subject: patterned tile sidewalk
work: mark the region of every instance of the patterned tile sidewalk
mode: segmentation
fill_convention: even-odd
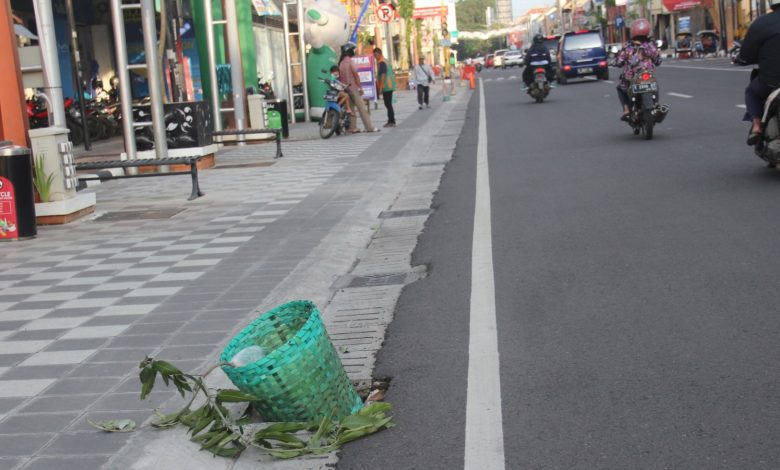
[[[230,163],[226,168],[203,171],[200,180],[207,197],[188,203],[189,178],[177,177],[114,181],[95,187],[99,204],[94,217],[64,226],[40,227],[38,239],[0,246],[0,468],[99,468],[127,443],[126,435],[96,433],[85,421],[127,416],[142,424],[153,408],[173,395],[162,388],[143,403],[138,398],[137,363],[147,354],[170,360],[186,370],[198,370],[218,353],[233,331],[314,250],[329,231],[364,195],[368,180],[378,177],[386,166],[360,163],[386,132],[328,139],[284,143],[285,157],[269,166],[250,165],[257,162],[272,162],[273,145],[248,146],[225,151],[218,160]],[[400,93],[397,111],[399,123],[417,111],[411,93]],[[383,108],[372,114],[381,123]]]

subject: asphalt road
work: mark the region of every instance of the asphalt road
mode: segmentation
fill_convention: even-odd
[[[560,87],[541,105],[519,92],[519,70],[483,71],[492,205],[492,233],[506,469],[739,468],[780,468],[780,318],[778,305],[780,221],[776,201],[780,196],[780,171],[766,169],[744,143],[747,132],[739,107],[748,75],[718,60],[666,64],[658,73],[663,99],[672,109],[652,141],[643,141],[618,119],[620,110],[613,84],[590,81]],[[463,467],[469,328],[469,300],[478,106],[477,94],[470,104],[465,129],[435,201],[436,209],[420,239],[413,261],[430,265],[429,277],[405,288],[376,368],[377,376],[393,377],[387,399],[395,406],[396,428],[348,445],[342,454],[339,469],[450,469]]]

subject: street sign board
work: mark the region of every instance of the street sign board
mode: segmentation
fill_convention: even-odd
[[[679,17],[678,20],[678,32],[683,33],[690,33],[691,31],[691,17],[687,16],[683,16],[685,17]]]
[[[413,14],[413,19],[418,19],[436,17],[446,17],[448,9],[446,5],[443,6],[415,8]]]
[[[374,70],[374,58],[371,54],[364,56],[354,56],[352,60],[357,70],[360,81],[360,85],[363,90],[362,98],[365,100],[377,100]]]
[[[376,15],[378,20],[386,23],[391,21],[394,17],[394,11],[393,7],[389,4],[380,4],[376,9]]]
[[[617,16],[615,19],[615,26],[618,28],[623,28],[625,24],[624,20],[622,16]]]

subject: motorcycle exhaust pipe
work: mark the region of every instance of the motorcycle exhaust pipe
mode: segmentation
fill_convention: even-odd
[[[666,117],[670,109],[670,106],[665,104],[660,104],[656,106],[654,111],[655,119],[655,124],[660,124]]]

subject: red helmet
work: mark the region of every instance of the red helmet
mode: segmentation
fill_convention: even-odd
[[[649,37],[651,30],[651,25],[648,19],[640,18],[633,21],[631,25],[631,38],[634,39],[638,37]]]

